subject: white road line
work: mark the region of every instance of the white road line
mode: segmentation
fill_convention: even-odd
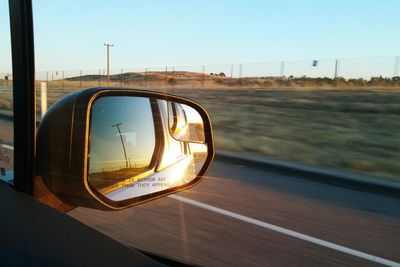
[[[14,147],[9,145],[1,144],[0,145],[2,147],[10,150],[14,150]]]
[[[359,251],[353,249],[320,239],[281,227],[271,224],[267,223],[245,216],[219,208],[206,204],[177,195],[170,195],[167,197],[192,205],[211,211],[230,217],[252,224],[271,230],[315,244],[338,251],[361,258],[367,260],[388,266],[396,267],[400,267],[400,263],[376,256]],[[14,150],[14,146],[4,145],[0,145],[9,149]]]
[[[359,251],[343,246],[316,238],[294,231],[288,229],[264,222],[245,216],[226,210],[219,208],[206,204],[177,195],[170,195],[168,197],[191,205],[211,211],[246,222],[252,224],[274,231],[315,244],[338,251],[361,258],[370,261],[389,266],[393,266],[400,267],[400,263],[396,262],[369,254]]]

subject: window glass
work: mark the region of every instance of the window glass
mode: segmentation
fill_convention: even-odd
[[[371,186],[368,194],[339,186],[350,177],[355,181],[375,181],[371,184],[400,186],[400,172],[400,1],[323,1],[299,0],[277,1],[217,0],[209,1],[149,0],[145,1],[65,0],[34,0],[34,6],[37,107],[39,119],[54,102],[71,93],[94,87],[112,87],[158,91],[192,99],[205,107],[211,118],[217,155],[205,179],[199,185],[174,195],[116,212],[103,212],[80,208],[70,211],[70,215],[126,245],[201,266],[357,265],[347,261],[345,254],[328,253],[318,245],[325,241],[400,262],[399,202],[388,197],[378,197],[373,192],[382,190]],[[130,160],[139,157],[133,147],[126,148],[126,158],[122,146],[131,142],[123,121],[106,122],[120,106],[114,101],[99,99],[93,108],[106,111],[94,119],[98,131],[114,138],[109,144],[100,142],[101,136],[93,135],[91,141],[101,143],[97,150],[91,150],[91,170],[94,174],[103,168],[112,170],[111,160],[115,160],[121,168],[131,164]],[[191,156],[197,164],[204,159],[207,149],[201,144],[179,141],[170,135],[164,135],[161,162],[155,167],[166,172],[171,164]],[[191,118],[187,109],[158,100],[165,133],[186,125]],[[1,102],[10,103],[12,75],[7,88],[4,77],[12,68],[0,62]],[[323,240],[314,244],[284,235],[293,231]],[[124,110],[133,124],[140,128],[140,121],[133,121],[134,117],[144,115],[136,110]],[[143,129],[147,134],[142,140],[137,132],[137,144],[152,140],[151,129]],[[0,50],[8,52],[6,34],[2,33]],[[2,142],[7,145],[13,144],[6,132],[0,131]],[[144,156],[147,167],[152,151],[148,150]],[[2,124],[3,129],[13,128],[9,120]],[[275,225],[288,230],[274,232]],[[318,177],[321,184],[305,178]],[[121,123],[119,134],[116,124]]]
[[[12,94],[13,88],[12,63],[11,52],[10,27],[8,1],[2,0],[0,2],[0,80],[0,179],[12,183],[13,181],[13,146],[14,142],[13,137],[13,98]]]

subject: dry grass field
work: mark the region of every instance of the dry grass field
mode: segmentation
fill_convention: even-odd
[[[195,90],[171,89],[168,92],[188,97],[197,100],[206,107],[211,116],[215,133],[217,148],[235,151],[250,151],[277,158],[350,171],[363,173],[383,178],[400,180],[400,90],[339,90],[243,89],[229,90],[213,89]]]
[[[147,82],[146,88],[184,96],[195,100],[205,106],[212,119],[215,135],[217,149],[254,152],[276,158],[371,175],[385,179],[400,180],[400,88],[354,88],[350,89],[324,88],[279,89],[275,88],[210,88],[206,82],[205,87],[200,87],[197,80],[192,86],[177,86],[155,81]],[[100,85],[93,81],[80,82],[74,81],[64,81],[63,86],[59,80],[56,84],[49,84],[48,99],[50,105],[63,96],[82,87],[92,87]],[[11,109],[9,90],[1,89],[0,94],[0,109]],[[139,84],[113,82],[109,85],[116,87],[124,86],[144,88]],[[40,94],[36,103],[40,103]]]

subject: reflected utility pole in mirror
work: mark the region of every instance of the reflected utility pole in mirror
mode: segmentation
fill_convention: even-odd
[[[110,79],[110,73],[109,58],[109,48],[115,46],[112,44],[106,43],[103,45],[107,47],[107,84],[109,83]]]
[[[122,124],[121,122],[113,125],[111,126],[113,127],[117,127],[118,131],[121,141],[124,153],[126,164],[126,168],[128,168],[128,161],[126,153],[126,151],[123,139],[121,134],[120,127],[118,127]]]

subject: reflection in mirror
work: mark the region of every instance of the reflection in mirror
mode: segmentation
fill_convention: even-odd
[[[205,143],[204,129],[204,125],[203,120],[200,114],[196,110],[191,107],[187,105],[173,102],[168,102],[168,121],[170,134],[176,139],[183,141],[199,143]]]
[[[204,142],[204,129],[201,117],[193,108],[182,104],[144,97],[122,96],[110,96],[97,99],[92,106],[91,114],[88,180],[92,188],[113,201],[119,201],[154,193],[189,183],[196,178],[203,166],[207,157],[207,146]],[[188,127],[189,132],[194,129],[187,139],[185,134],[180,135],[186,138],[178,138],[172,135],[169,125],[169,119],[173,123],[176,118],[176,126],[174,133],[181,132],[177,128]],[[176,105],[178,118],[169,117],[169,109],[172,105]],[[188,141],[189,137],[195,142]]]

